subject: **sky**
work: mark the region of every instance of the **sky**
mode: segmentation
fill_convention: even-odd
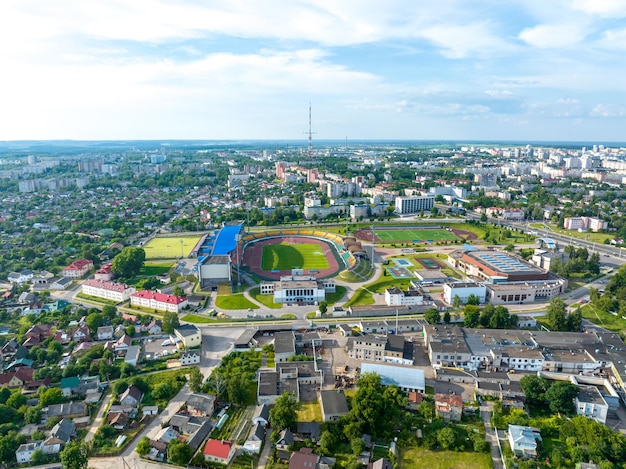
[[[311,105],[313,139],[499,140],[616,142],[626,140],[626,0],[73,0],[1,0],[0,5],[0,140],[76,139],[81,140],[154,139],[307,139]]]

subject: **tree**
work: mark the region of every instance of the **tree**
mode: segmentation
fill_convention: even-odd
[[[551,298],[546,311],[547,315],[547,321],[550,327],[554,331],[563,331],[567,330],[566,305],[563,299],[559,297]]]
[[[328,430],[324,430],[320,435],[319,444],[320,451],[322,455],[327,455],[331,454],[335,443],[335,438],[333,434]]]
[[[478,306],[474,305],[466,305],[464,309],[464,326],[469,328],[473,328],[477,326],[479,322],[480,313]]]
[[[164,312],[162,320],[162,331],[166,333],[173,333],[174,329],[180,325],[179,319],[177,313],[173,312]]]
[[[470,294],[467,299],[466,304],[473,305],[479,305],[480,303],[480,298],[474,294]]]
[[[143,266],[145,261],[145,252],[142,248],[126,247],[113,259],[111,267],[112,272],[121,277],[130,278],[138,274]]]
[[[16,418],[17,413],[15,409],[4,404],[0,404],[0,424],[8,423],[13,422]]]
[[[233,374],[230,378],[226,387],[228,395],[230,401],[236,404],[243,404],[247,398],[248,380],[241,374]]]
[[[582,313],[580,305],[579,305],[576,310],[570,313],[567,319],[568,325],[568,330],[576,332],[580,331],[582,326]]]
[[[104,325],[104,319],[102,315],[97,313],[91,313],[85,318],[85,322],[89,329],[92,334],[95,334],[97,330],[100,326]]]
[[[7,399],[6,404],[7,405],[15,409],[19,409],[19,408],[27,403],[27,397],[24,395],[19,391],[15,392]]]
[[[40,402],[39,402],[42,407],[46,407],[53,404],[57,404],[63,402],[65,399],[60,388],[53,387],[46,389],[40,394],[39,399],[40,397]]]
[[[273,428],[280,431],[286,428],[294,428],[297,420],[297,411],[299,407],[299,402],[294,393],[284,393],[276,401],[276,403],[270,411],[270,421]]]
[[[525,395],[528,403],[532,405],[542,405],[545,401],[545,394],[548,387],[548,382],[545,378],[534,375],[525,375],[520,380],[520,384]]]
[[[150,442],[149,438],[144,436],[138,443],[135,449],[136,452],[141,456],[145,456],[150,450],[151,449]]]
[[[182,441],[177,439],[172,439],[168,445],[168,451],[169,461],[175,464],[182,466],[186,466],[189,462],[193,455],[193,451],[188,444]]]
[[[460,298],[458,294],[455,294],[453,298],[453,300],[452,304],[454,308],[459,308],[461,304],[461,302]]]
[[[453,448],[455,444],[456,438],[455,432],[452,428],[448,426],[441,429],[437,434],[437,440],[440,445],[446,450]]]
[[[430,324],[436,324],[440,322],[441,321],[441,317],[440,313],[437,309],[437,308],[432,307],[425,311],[424,315],[424,319]]]
[[[184,292],[182,288],[177,284],[176,286],[175,284],[173,291],[173,295],[178,297],[182,297],[184,296]]]
[[[108,318],[109,319],[114,319],[117,314],[117,309],[115,306],[111,305],[104,305],[102,308],[102,315]]]
[[[194,366],[189,371],[189,385],[190,389],[194,392],[199,392],[202,388],[204,377],[198,367]]]
[[[443,316],[443,321],[445,324],[449,324],[451,320],[451,316],[449,312],[447,311],[446,311]]]
[[[31,457],[31,464],[35,466],[40,465],[46,464],[48,459],[41,449],[39,449],[34,451]]]
[[[318,308],[319,312],[323,315],[326,314],[328,307],[328,305],[326,301],[323,300],[319,302]]]
[[[60,457],[63,469],[87,469],[88,465],[87,447],[79,440],[74,440],[67,443],[61,452]]]
[[[25,412],[24,415],[24,420],[26,424],[38,424],[41,420],[41,409],[38,407],[28,407]]]
[[[556,413],[573,414],[575,411],[573,400],[578,395],[579,389],[576,385],[566,381],[559,381],[552,384],[545,392],[545,398],[548,402],[551,410]]]

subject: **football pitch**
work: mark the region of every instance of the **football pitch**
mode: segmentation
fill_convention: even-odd
[[[146,259],[171,259],[184,257],[188,257],[192,250],[201,238],[201,236],[179,236],[177,237],[159,237],[153,238],[149,241],[143,247],[146,255]]]
[[[455,241],[460,239],[452,233],[444,229],[389,229],[385,230],[381,229],[377,229],[375,233],[378,239],[382,242],[397,242],[401,241],[408,242],[414,241],[418,242],[423,241]]]
[[[301,268],[307,270],[322,270],[330,267],[322,247],[316,244],[291,244],[282,242],[275,244],[270,244],[263,246],[261,268],[266,271],[279,270],[289,270],[293,268]]]

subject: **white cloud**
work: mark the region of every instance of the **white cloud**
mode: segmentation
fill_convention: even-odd
[[[591,110],[590,115],[594,117],[613,118],[626,116],[626,107],[621,105],[611,104],[598,104]]]
[[[578,44],[585,39],[587,33],[581,25],[573,24],[541,24],[536,26],[522,30],[518,38],[530,45],[538,48],[553,49],[565,48]]]
[[[613,29],[604,31],[602,38],[598,41],[598,45],[606,49],[613,50],[622,50],[626,49],[626,28],[622,29]]]
[[[573,0],[570,5],[576,10],[592,15],[609,18],[622,18],[626,16],[626,3],[622,0]]]

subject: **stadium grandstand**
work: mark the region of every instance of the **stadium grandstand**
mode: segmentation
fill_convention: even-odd
[[[197,274],[200,284],[200,288],[205,288],[215,286],[221,283],[230,283],[232,280],[232,266],[238,262],[236,250],[243,231],[243,223],[226,224],[212,236],[207,236],[198,250]]]

